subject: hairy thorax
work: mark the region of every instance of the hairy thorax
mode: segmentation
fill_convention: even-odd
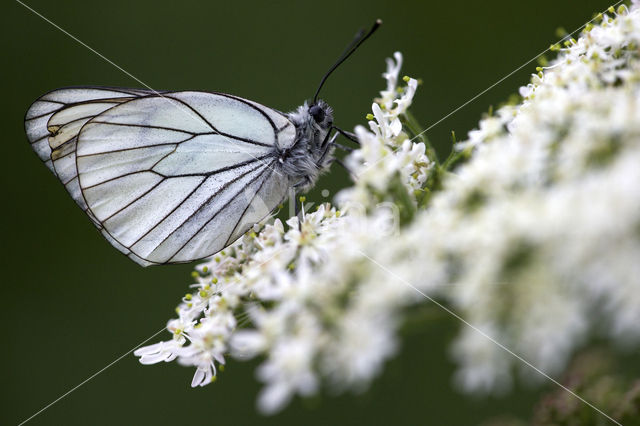
[[[292,184],[299,190],[303,192],[312,187],[323,172],[327,170],[333,160],[333,152],[334,148],[327,137],[333,123],[332,109],[323,101],[321,100],[316,103],[315,115],[310,114],[310,108],[306,102],[294,112],[288,114],[288,117],[296,127],[296,138],[291,147],[281,150],[279,161],[282,172],[289,176]]]

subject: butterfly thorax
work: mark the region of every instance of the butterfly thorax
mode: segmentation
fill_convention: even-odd
[[[333,158],[333,147],[327,137],[333,124],[333,117],[332,108],[320,99],[314,104],[310,105],[306,102],[294,112],[288,114],[288,117],[295,126],[296,130],[296,138],[292,146],[282,151],[279,160],[282,171],[290,177],[292,184],[302,191],[306,191],[314,185],[320,175],[327,170]]]

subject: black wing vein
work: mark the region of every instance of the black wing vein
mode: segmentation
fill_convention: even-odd
[[[206,199],[201,205],[201,206],[192,213],[185,219],[158,244],[159,247],[163,243],[170,237],[180,228],[187,222],[197,214],[207,207],[211,200],[222,192],[235,182],[248,174],[253,172],[261,166],[259,165],[251,169],[250,169],[231,180],[227,182],[213,194]],[[173,257],[178,251],[184,247],[184,245],[172,255]],[[186,245],[193,237],[193,236],[184,244]],[[199,230],[203,229],[201,227]],[[198,233],[196,232],[194,236]]]
[[[262,189],[266,181],[270,178],[274,171],[271,168],[269,175],[263,179],[255,193],[253,195],[245,208],[232,229],[224,245],[227,246],[230,242],[231,237],[233,236],[242,220],[246,216],[246,212],[253,203],[255,198]]]
[[[174,251],[172,256],[170,260],[185,247],[207,225],[222,211],[227,207],[243,192],[245,188],[241,188],[240,190],[233,195],[227,204],[223,206],[210,217],[184,244]],[[270,169],[269,165],[262,170],[257,176],[251,179],[247,186],[251,185],[260,178],[262,177],[265,171]],[[225,186],[225,189],[230,184],[238,180],[242,176],[246,175],[246,173],[228,182]],[[208,204],[208,202],[216,195],[213,195],[207,200],[199,210]],[[259,167],[257,167],[251,170],[254,171]],[[219,190],[216,194],[220,192]]]
[[[274,166],[280,151],[278,137],[288,144],[295,141],[287,115],[254,102],[231,95],[213,92],[160,92],[125,88],[76,86],[48,92],[35,101],[25,115],[25,124],[30,144],[96,226],[114,246],[137,262],[144,265],[187,261],[212,255],[204,252],[217,248],[226,239],[225,246],[256,214],[249,212],[259,195],[274,176]],[[192,112],[198,125],[194,127],[171,114],[154,116],[153,110],[137,109],[136,100],[145,99],[160,113],[168,113],[157,98],[165,98]],[[216,105],[231,105],[232,111],[241,111],[229,128],[224,120],[218,122]],[[180,145],[197,137],[216,134],[227,140],[202,138],[179,149]],[[268,200],[269,206],[285,190],[284,181],[277,180],[278,195]],[[244,131],[241,117],[245,117],[257,126]],[[219,103],[209,103],[214,95],[234,100]],[[201,233],[203,229],[212,231],[216,237],[212,242]],[[106,217],[98,221],[91,208],[100,209]],[[167,204],[156,212],[166,194],[172,194]],[[254,145],[255,148],[238,145],[234,150],[233,141]],[[105,184],[133,175],[137,176],[112,185]],[[117,123],[130,112],[134,113],[126,122]],[[143,111],[150,114],[146,117],[135,115]],[[131,109],[117,109],[128,103]],[[101,126],[122,126],[113,130]],[[79,162],[81,157],[94,157]],[[157,130],[139,131],[132,128]]]

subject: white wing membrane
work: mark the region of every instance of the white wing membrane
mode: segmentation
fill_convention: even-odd
[[[273,147],[265,147],[258,145],[252,145],[230,141],[228,137],[219,135],[199,135],[178,145],[170,156],[163,159],[154,166],[153,170],[164,175],[198,173],[205,174],[212,170],[216,170],[231,164],[237,164],[253,160],[257,157],[261,158],[273,153]]]
[[[125,175],[111,180],[105,181],[100,184],[82,189],[84,197],[96,218],[102,223],[147,193],[160,184],[164,180],[159,175],[149,172],[141,172],[127,175]]]
[[[255,184],[257,191],[251,195],[252,191],[245,191],[242,195],[246,201],[250,200],[240,218],[237,222],[225,245],[235,240],[241,236],[254,224],[258,222],[268,215],[273,208],[272,203],[275,201],[274,194],[286,194],[288,190],[288,183],[285,179],[273,178],[276,173],[275,169],[269,171],[270,175],[260,182]],[[281,203],[280,199],[277,203]]]
[[[157,147],[148,147],[140,149],[126,150],[121,150],[116,152],[87,156],[81,156],[77,155],[76,162],[80,175],[80,181],[83,189],[91,188],[102,183],[116,179],[124,175],[150,170],[159,162],[173,151],[174,147],[164,145]]]
[[[187,100],[189,105],[194,103],[198,104],[198,113],[202,114],[202,118],[220,133],[234,136],[241,139],[248,140],[270,146],[276,145],[277,127],[262,110],[250,104],[231,97],[223,96],[211,96],[205,93],[184,93],[175,95],[176,99],[183,101]]]
[[[77,175],[75,155],[77,136],[83,124],[93,117],[114,106],[137,97],[151,95],[151,91],[132,89],[72,87],[52,91],[44,95],[34,102],[28,110],[25,117],[25,127],[28,139],[32,147],[39,157],[47,166],[61,181],[69,193],[76,202],[89,216],[99,228],[99,225],[88,209],[80,190]]]
[[[215,197],[209,197],[205,204],[206,208],[199,208],[185,221],[185,225],[178,233],[173,232],[159,247],[164,256],[175,251],[169,261],[184,262],[192,259],[200,253],[209,253],[214,254],[234,240],[230,240],[232,232],[244,215],[244,211],[253,198],[260,187],[272,172],[269,166],[260,165],[245,172],[239,177],[227,182],[215,193]],[[279,198],[273,205],[270,199],[270,209],[265,209],[263,217],[267,215],[282,199],[286,193],[276,194]],[[245,227],[243,232],[249,228]],[[174,251],[177,245],[178,250]]]
[[[243,99],[243,101],[260,109],[268,116],[278,130],[278,137],[279,145],[284,148],[289,147],[295,141],[296,129],[292,122],[281,112],[267,108],[253,101]]]
[[[170,92],[159,95],[143,91],[112,89],[74,88],[51,92],[34,103],[27,113],[26,122],[27,133],[34,149],[60,179],[77,203],[84,209],[104,235],[114,246],[141,265],[186,262],[213,255],[238,238],[255,223],[267,216],[284,198],[290,183],[280,170],[276,154],[281,149],[291,146],[295,140],[295,128],[284,114],[251,101],[223,94],[199,92]]]
[[[42,161],[53,171],[53,167],[51,159],[51,150],[48,139],[50,135],[47,124],[54,114],[62,110],[79,103],[89,105],[96,101],[101,101],[106,108],[96,110],[96,114],[125,100],[147,95],[153,92],[143,90],[133,89],[99,88],[71,87],[52,91],[44,95],[34,102],[28,110],[25,117],[25,129],[30,143]]]

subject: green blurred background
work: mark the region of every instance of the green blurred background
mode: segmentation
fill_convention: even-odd
[[[159,1],[62,1],[26,0],[27,4],[155,89],[197,89],[223,91],[248,98],[287,112],[312,96],[320,78],[360,26],[368,26],[376,17],[384,20],[383,28],[332,76],[321,95],[335,108],[336,124],[348,129],[364,122],[373,98],[383,86],[384,59],[398,49],[405,54],[403,73],[423,80],[412,112],[427,127],[557,41],[556,28],[562,26],[572,31],[610,4],[605,0],[539,0],[535,2],[496,0],[460,2],[402,1],[233,2]],[[30,103],[48,90],[67,85],[106,85],[136,87],[140,84],[15,1],[2,2],[2,108],[5,155],[2,168],[2,306],[0,317],[3,325],[1,424],[17,424],[163,327],[190,282],[190,265],[141,269],[106,243],[28,146],[23,129],[23,116]],[[365,394],[296,399],[283,413],[270,417],[259,416],[253,407],[260,386],[252,376],[256,363],[230,362],[215,384],[192,390],[189,385],[194,369],[166,363],[143,368],[131,354],[32,420],[30,424],[388,424],[477,424],[490,417],[506,414],[528,416],[541,390],[519,386],[505,397],[473,398],[462,395],[453,387],[449,345],[459,325],[442,315],[433,320],[431,327],[407,333],[401,353],[386,365],[384,373]],[[452,128],[462,139],[489,106],[499,104],[526,82],[537,64],[533,62],[427,133],[443,155],[448,150]],[[336,166],[308,198],[314,202],[324,201],[319,189],[335,191],[349,182],[346,173]]]

